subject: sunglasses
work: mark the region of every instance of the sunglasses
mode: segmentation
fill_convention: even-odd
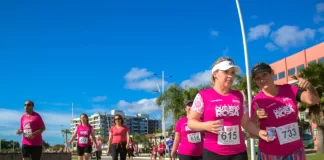
[[[23,105],[29,107],[33,105],[31,104],[27,103],[29,104],[25,104]]]

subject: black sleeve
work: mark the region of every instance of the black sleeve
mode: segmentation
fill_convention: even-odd
[[[297,102],[301,102],[301,97],[302,93],[306,90],[304,89],[298,89],[296,96],[296,100]]]

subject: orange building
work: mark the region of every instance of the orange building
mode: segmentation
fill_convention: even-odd
[[[321,43],[307,49],[301,51],[288,57],[282,59],[271,64],[270,65],[274,71],[275,75],[274,79],[276,84],[281,84],[292,83],[294,82],[292,78],[290,78],[296,74],[294,73],[298,73],[301,69],[306,67],[310,64],[312,63],[316,63],[320,62],[324,63],[324,42]]]
[[[297,73],[302,69],[308,66],[309,64],[314,63],[320,63],[320,62],[324,63],[324,42],[323,42],[307,49],[301,51],[288,57],[282,59],[271,64],[270,65],[274,71],[275,74],[274,79],[276,84],[291,84],[297,82],[290,77],[294,76],[296,72]],[[312,134],[314,138],[314,149],[317,150],[318,136],[317,138],[316,124],[309,122],[311,126],[312,130]],[[305,113],[300,113],[299,115],[301,119],[302,118],[306,119]]]

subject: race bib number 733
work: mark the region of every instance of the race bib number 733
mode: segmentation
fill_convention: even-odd
[[[299,130],[298,125],[295,121],[294,123],[292,123],[278,127],[277,126],[276,130],[280,144],[281,145],[293,142],[299,140],[300,138]]]

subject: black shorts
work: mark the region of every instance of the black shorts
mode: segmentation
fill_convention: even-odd
[[[179,160],[202,160],[202,156],[190,156],[188,155],[178,154]]]
[[[33,160],[39,160],[41,159],[42,151],[42,146],[34,146],[24,145],[23,143],[22,148],[22,154],[23,158],[31,158]]]
[[[78,156],[82,156],[85,154],[83,153],[87,153],[91,154],[92,152],[92,147],[93,146],[89,145],[84,147],[77,146],[77,154]]]
[[[248,160],[248,156],[247,151],[242,152],[237,154],[231,155],[220,155],[216,153],[210,151],[206,149],[204,149],[203,152],[203,160]]]

